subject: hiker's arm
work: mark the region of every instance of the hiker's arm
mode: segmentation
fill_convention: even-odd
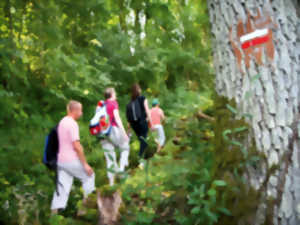
[[[152,126],[152,122],[150,112],[148,105],[148,102],[146,98],[144,101],[144,105],[146,113],[148,120],[150,122],[151,128]]]
[[[161,118],[164,122],[166,118],[166,117],[163,111],[161,111]]]
[[[122,130],[124,137],[128,138],[127,134],[124,128],[122,121],[120,117],[119,110],[117,109],[116,108],[113,112],[116,122],[119,128]]]
[[[82,144],[81,146],[79,139],[78,141],[74,141],[73,143],[73,147],[74,147],[76,154],[77,152],[78,157],[84,168],[89,176],[91,176],[93,174],[93,170],[89,165],[87,162],[84,154]]]
[[[131,127],[129,122],[127,122],[127,133],[129,134],[131,130]]]
[[[211,117],[207,115],[200,110],[199,110],[197,114],[198,119],[199,118],[203,118],[211,121],[215,121],[215,118],[213,117]]]

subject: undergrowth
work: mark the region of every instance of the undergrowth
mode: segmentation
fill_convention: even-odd
[[[235,115],[231,110],[236,107],[233,102],[221,97],[213,97],[213,101],[208,95],[202,95],[180,89],[181,96],[176,93],[162,99],[161,104],[168,117],[164,125],[167,136],[167,142],[161,153],[155,153],[156,146],[154,141],[155,135],[151,134],[148,139],[149,144],[148,153],[152,157],[148,160],[144,169],[137,168],[139,163],[138,152],[138,142],[135,137],[131,142],[130,165],[126,173],[125,179],[119,179],[118,183],[113,190],[120,190],[124,202],[121,212],[121,224],[131,225],[156,224],[162,225],[166,224],[179,225],[203,224],[210,225],[216,224],[229,225],[237,224],[242,218],[246,222],[255,212],[261,194],[248,185],[244,175],[248,166],[253,166],[265,157],[259,154],[252,143],[246,142],[248,134],[248,127],[243,119],[237,120]],[[74,182],[67,209],[59,216],[50,217],[49,207],[54,189],[53,177],[41,162],[44,136],[48,132],[46,128],[39,131],[28,129],[27,137],[15,135],[3,147],[3,152],[1,156],[1,173],[0,186],[2,191],[0,195],[1,211],[1,221],[10,224],[97,224],[98,218],[97,207],[94,203],[85,217],[76,217],[77,211],[81,206],[82,195],[79,182]],[[96,172],[96,187],[108,194],[113,192],[106,186],[107,182],[104,156],[98,141],[89,135],[86,121],[80,121],[81,138],[88,160]],[[198,116],[200,110],[214,118],[213,122]],[[183,102],[188,98],[192,104]]]

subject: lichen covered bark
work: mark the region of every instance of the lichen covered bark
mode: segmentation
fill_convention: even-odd
[[[292,0],[275,0],[271,1],[261,0],[208,0],[208,6],[213,37],[213,57],[216,76],[216,89],[219,94],[235,100],[239,108],[240,113],[247,113],[253,116],[246,119],[251,126],[257,149],[267,156],[267,164],[262,166],[263,170],[258,171],[254,168],[249,168],[249,181],[253,187],[259,190],[262,185],[266,185],[266,199],[274,199],[272,207],[272,221],[268,221],[267,216],[271,208],[263,200],[258,206],[257,215],[254,223],[259,225],[267,222],[273,224],[291,225],[300,224],[300,156],[296,132],[299,119],[300,91],[300,23],[299,12],[300,2]],[[274,60],[269,59],[267,47],[262,50],[262,66],[252,54],[248,68],[245,64],[245,55],[239,44],[237,27],[239,20],[242,20],[246,28],[249,12],[253,17],[257,16],[257,10],[264,16],[269,15],[276,27],[271,27],[274,47]],[[279,167],[268,180],[268,184],[263,184],[270,168],[275,165]],[[235,46],[242,55],[241,68],[239,68],[235,51]],[[237,45],[233,46],[230,40],[230,29],[232,40]]]

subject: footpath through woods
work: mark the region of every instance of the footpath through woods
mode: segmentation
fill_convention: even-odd
[[[242,174],[247,165],[257,162],[257,158],[255,148],[246,156],[240,145],[235,145],[247,135],[247,130],[244,120],[234,120],[234,103],[218,97],[214,101],[199,94],[194,104],[182,104],[180,109],[171,112],[165,125],[167,137],[167,144],[160,153],[155,153],[156,147],[153,134],[148,139],[149,146],[148,150],[149,158],[145,163],[145,168],[138,168],[139,160],[132,154],[136,154],[134,149],[131,154],[130,168],[121,176],[113,187],[102,183],[97,186],[97,194],[92,195],[89,199],[87,206],[83,206],[81,201],[77,203],[75,212],[66,211],[64,216],[55,216],[51,218],[51,224],[69,224],[71,220],[73,224],[135,224],[226,224],[232,224],[232,215],[241,215],[245,209],[237,208],[233,201],[239,201],[248,211],[254,208],[255,202],[250,203],[244,195],[250,191],[245,189]],[[105,169],[104,165],[95,164],[96,178]],[[131,144],[132,149],[137,148],[137,141],[133,140]],[[259,193],[251,193],[251,197],[259,198]],[[231,151],[224,153],[226,149]]]
[[[165,128],[167,143],[159,154],[155,154],[156,146],[154,135],[150,135],[148,140],[149,146],[148,150],[149,158],[143,169],[139,168],[138,141],[134,135],[131,142],[130,165],[125,174],[120,175],[115,186],[110,187],[107,180],[104,153],[98,141],[89,134],[88,123],[89,117],[83,119],[79,122],[80,126],[81,142],[85,149],[87,160],[94,169],[96,176],[96,185],[99,196],[92,194],[85,208],[82,203],[82,191],[79,183],[75,181],[70,196],[67,209],[59,215],[51,216],[49,210],[54,188],[53,178],[42,162],[44,139],[51,124],[44,128],[27,129],[27,136],[32,138],[20,138],[19,130],[15,130],[16,136],[10,136],[9,142],[3,142],[4,150],[1,154],[0,172],[4,175],[0,180],[2,191],[0,195],[4,213],[0,220],[5,224],[21,224],[78,225],[95,224],[104,219],[116,219],[118,224],[142,225],[146,224],[175,225],[206,224],[228,225],[237,224],[239,219],[247,212],[251,215],[255,210],[257,200],[261,195],[246,184],[243,175],[247,166],[257,163],[260,159],[255,148],[249,148],[248,152],[244,151],[242,143],[248,133],[246,123],[242,120],[235,120],[235,102],[230,102],[224,98],[205,93],[200,93],[181,88],[160,101],[167,117]],[[103,216],[99,218],[99,207]],[[114,214],[112,209],[118,209]],[[2,138],[6,136],[3,132]]]
[[[195,169],[200,158],[195,160],[196,154],[192,152],[191,138],[199,139],[201,145],[205,146],[208,139],[212,138],[213,133],[209,127],[205,128],[214,120],[211,116],[205,114],[202,110],[207,110],[212,107],[212,101],[208,98],[192,92],[185,94],[193,95],[192,97],[197,99],[193,105],[183,101],[180,106],[167,111],[168,117],[164,124],[167,137],[167,143],[161,152],[157,153],[155,139],[157,135],[153,132],[149,132],[149,136],[147,140],[149,146],[147,150],[147,160],[137,158],[134,154],[138,154],[133,150],[131,153],[130,167],[125,173],[117,175],[117,183],[112,187],[107,184],[101,184],[97,188],[97,193],[90,196],[87,204],[83,205],[81,200],[77,205],[76,223],[94,223],[99,220],[101,224],[113,224],[117,221],[126,224],[131,221],[137,224],[151,224],[158,219],[169,223],[171,210],[173,204],[180,204],[182,196],[172,204],[167,202],[178,195],[177,190],[184,187],[188,174]],[[68,214],[65,219],[62,215],[51,217],[52,222],[67,221]],[[131,142],[131,148],[135,149],[139,146],[135,137]],[[98,169],[105,170],[104,165],[97,165],[95,169],[97,178]],[[163,204],[170,205],[163,212],[159,212]],[[143,162],[145,166],[143,168],[138,166],[139,162]]]

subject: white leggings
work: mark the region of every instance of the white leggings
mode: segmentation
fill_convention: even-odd
[[[103,149],[104,149],[104,154],[106,159],[107,169],[107,174],[109,181],[110,185],[114,184],[115,173],[120,171],[121,172],[125,171],[125,167],[129,165],[128,159],[130,151],[129,142],[130,141],[126,141],[124,136],[123,136],[120,128],[113,126],[110,134],[108,138],[108,139],[101,140],[101,144]],[[120,162],[118,167],[116,152],[115,151],[115,150],[117,147],[120,151]]]
[[[74,177],[78,179],[82,182],[82,187],[84,192],[84,196],[85,198],[91,193],[95,190],[95,175],[93,172],[92,176],[88,176],[79,160],[76,160],[71,162],[65,163],[58,163],[57,176],[58,174],[57,188],[58,194],[55,190],[52,201],[51,208],[52,210],[57,209],[62,209],[66,208]]]
[[[162,125],[158,124],[159,125],[154,125],[154,129],[157,133],[158,134],[158,138],[157,140],[160,146],[164,146],[166,138],[165,139],[165,135],[164,130]]]

